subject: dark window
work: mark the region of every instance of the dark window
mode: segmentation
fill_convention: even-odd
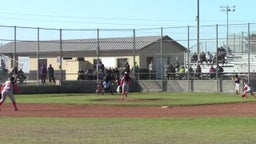
[[[128,60],[127,58],[118,58],[117,61],[117,67],[120,68],[124,68],[126,63]]]
[[[84,57],[80,57],[76,60],[80,61],[84,61]]]
[[[93,65],[96,65],[98,62],[99,61],[100,63],[101,59],[96,60],[98,59],[93,59]]]
[[[72,57],[63,57],[63,60],[72,60]]]

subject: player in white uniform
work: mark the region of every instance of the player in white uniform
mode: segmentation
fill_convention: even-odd
[[[15,99],[13,94],[13,90],[16,90],[14,91],[19,92],[19,88],[18,87],[15,83],[15,81],[16,81],[14,77],[12,77],[11,76],[10,81],[6,81],[1,87],[1,92],[0,107],[3,104],[6,99],[7,95],[11,100],[12,103],[14,107],[15,112],[16,111],[18,111],[18,108],[17,108]]]
[[[235,83],[235,92],[238,96],[239,95],[240,89],[240,79],[238,75],[236,74],[234,78],[233,79]]]
[[[125,72],[122,79],[121,80],[120,86],[122,87],[122,96],[121,100],[122,100],[126,99],[124,98],[127,97],[129,88],[129,86],[131,78],[130,78],[128,73],[126,72]]]

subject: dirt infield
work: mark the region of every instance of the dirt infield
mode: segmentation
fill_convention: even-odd
[[[0,113],[0,117],[6,116],[15,117],[73,117],[96,118],[102,118],[100,117],[109,118],[146,118],[169,117],[212,117],[235,116],[256,116],[256,103],[252,102],[246,102],[242,103],[222,104],[211,105],[191,106],[176,106],[164,108],[160,107],[152,106],[143,106],[139,107],[139,106],[134,107],[124,106],[114,106],[92,105],[75,105],[53,104],[18,104],[19,111],[14,111],[11,104],[3,104]]]

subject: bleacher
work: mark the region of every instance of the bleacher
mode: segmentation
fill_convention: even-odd
[[[236,72],[241,73],[248,72],[248,54],[244,53],[245,54],[239,53],[235,53],[235,54],[227,56],[225,61],[227,61],[222,65],[223,64],[218,64],[223,67],[225,72]],[[256,54],[250,54],[250,72],[256,72]],[[211,65],[211,64],[206,63],[204,62],[205,63],[200,63],[201,69],[202,67],[202,72],[208,72]],[[194,67],[199,63],[189,63]],[[216,67],[216,64],[213,66]]]

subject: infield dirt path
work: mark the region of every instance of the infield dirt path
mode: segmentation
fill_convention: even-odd
[[[4,104],[1,106],[0,117],[6,116],[15,117],[71,117],[94,118],[102,118],[100,117],[109,118],[146,118],[169,117],[212,117],[235,116],[256,116],[256,102],[245,102],[243,103],[221,104],[212,105],[190,106],[176,106],[165,108],[158,107],[154,106],[128,107],[130,106],[114,106],[92,105],[75,105],[53,104],[18,104],[19,111],[14,111],[11,104]]]

